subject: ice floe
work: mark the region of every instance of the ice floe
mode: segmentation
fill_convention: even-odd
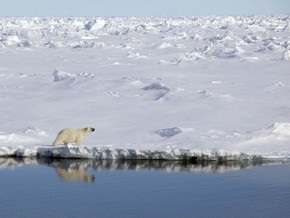
[[[286,159],[290,157],[290,124],[289,48],[289,16],[275,15],[271,16],[236,16],[180,17],[73,17],[69,18],[7,17],[0,18],[0,109],[1,113],[0,132],[0,156],[41,156],[73,158],[120,159],[162,159],[235,160],[259,158]],[[51,143],[62,128],[94,126],[97,131],[85,140],[83,146],[79,147],[75,145],[52,147]]]

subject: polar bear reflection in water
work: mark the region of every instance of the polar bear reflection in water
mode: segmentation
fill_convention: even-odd
[[[95,177],[96,176],[87,174],[84,170],[76,169],[67,169],[56,167],[58,168],[55,168],[58,175],[65,181],[83,181],[88,182],[90,183],[95,181]]]
[[[74,143],[80,146],[82,144],[84,136],[87,134],[95,131],[95,128],[89,127],[85,127],[87,128],[81,128],[77,129],[69,128],[64,129],[59,132],[54,142],[53,141],[53,146],[60,145],[65,144],[63,145],[67,145],[70,143]]]
[[[45,161],[50,162],[46,164],[48,164],[54,168],[57,174],[62,180],[67,182],[72,181],[81,181],[91,183],[95,181],[95,176],[87,173],[88,169],[92,167],[92,161],[85,160],[65,159],[48,159]]]

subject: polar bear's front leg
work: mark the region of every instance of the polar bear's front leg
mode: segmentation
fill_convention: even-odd
[[[83,137],[79,136],[78,138],[77,136],[76,143],[79,147],[80,146],[81,146],[83,141]]]

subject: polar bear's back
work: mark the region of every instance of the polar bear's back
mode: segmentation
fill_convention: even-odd
[[[65,144],[66,146],[69,143],[75,143],[80,144],[82,141],[83,137],[85,133],[84,129],[77,129],[71,128],[67,128],[62,130],[58,133],[58,134],[54,142],[53,141],[53,145]]]
[[[58,137],[59,136],[63,139],[67,140],[68,143],[75,142],[78,136],[83,135],[83,133],[82,129],[67,128],[62,130],[58,133]]]

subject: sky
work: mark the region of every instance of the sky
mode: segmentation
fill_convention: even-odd
[[[110,16],[189,16],[218,15],[241,15],[264,14],[290,14],[290,0],[0,0],[0,16]]]

